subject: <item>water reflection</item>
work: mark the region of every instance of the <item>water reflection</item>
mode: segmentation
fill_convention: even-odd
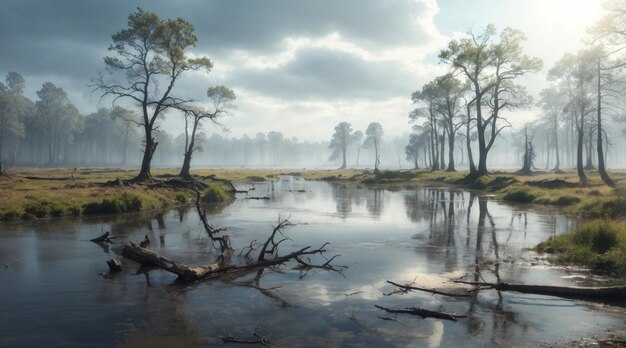
[[[190,265],[211,262],[217,256],[192,209],[183,207],[172,211],[108,217],[65,219],[1,226],[0,259],[10,265],[0,270],[0,298],[11,299],[0,306],[0,346],[99,345],[203,346],[217,344],[224,328],[235,333],[247,333],[262,320],[276,346],[461,346],[476,346],[547,342],[594,333],[598,327],[610,328],[623,323],[623,312],[607,313],[579,302],[511,293],[481,292],[467,301],[422,294],[382,296],[389,289],[384,280],[417,281],[425,287],[449,287],[448,279],[459,277],[475,280],[562,284],[573,284],[574,280],[560,269],[531,267],[528,263],[515,261],[525,257],[525,249],[550,236],[562,233],[576,223],[563,215],[508,206],[475,193],[451,189],[423,188],[396,191],[372,190],[283,178],[275,183],[256,184],[254,196],[270,195],[270,200],[239,199],[229,206],[213,206],[209,216],[216,226],[227,226],[236,249],[265,238],[279,214],[288,215],[300,223],[286,232],[290,239],[280,246],[286,251],[330,241],[329,255],[341,254],[336,263],[350,266],[342,275],[320,271],[304,276],[290,265],[261,271],[242,277],[184,285],[174,284],[174,276],[163,271],[141,268],[131,261],[123,260],[125,271],[108,280],[98,276],[107,270],[105,261],[116,256],[121,244],[108,245],[108,250],[88,240],[108,231],[120,241],[128,239],[139,241],[148,235],[153,250]],[[400,317],[406,326],[380,320],[373,303],[394,307],[419,306],[469,314],[468,318],[455,323]],[[234,257],[233,262],[246,263],[245,259]]]

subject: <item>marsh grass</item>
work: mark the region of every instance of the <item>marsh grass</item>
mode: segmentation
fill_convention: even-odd
[[[626,222],[622,220],[618,221],[603,219],[596,219],[583,222],[571,233],[553,237],[537,245],[535,249],[537,252],[554,254],[551,261],[562,264],[572,264],[586,266],[597,272],[604,273],[614,277],[626,278]]]

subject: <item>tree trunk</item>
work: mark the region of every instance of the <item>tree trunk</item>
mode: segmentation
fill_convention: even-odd
[[[555,155],[555,159],[556,163],[554,169],[555,173],[556,172],[560,171],[560,156],[559,152],[558,133],[558,120],[556,115],[555,114],[554,121],[554,139]]]
[[[126,164],[127,158],[127,151],[128,137],[129,133],[130,123],[127,123],[125,133],[123,148],[122,166],[124,166]]]
[[[152,129],[149,124],[144,126],[145,132],[145,145],[141,168],[139,174],[132,181],[146,181],[151,180],[151,164],[152,158],[156,150],[158,143],[152,137]]]
[[[442,133],[441,139],[440,143],[441,143],[440,163],[440,168],[441,170],[445,170],[446,169],[445,158],[445,150],[446,134],[445,127],[444,130]]]
[[[449,158],[447,170],[449,172],[455,172],[454,150],[455,142],[455,135],[453,131],[449,131],[449,140],[448,138],[449,144],[449,148],[448,150],[449,154]]]
[[[586,183],[587,179],[586,175],[584,171],[583,160],[583,152],[584,134],[582,125],[577,125],[578,130],[577,155],[576,160],[577,158],[577,172],[579,179],[581,183]]]
[[[602,122],[601,101],[602,103],[601,94],[601,73],[600,60],[598,60],[597,67],[598,76],[597,97],[597,144],[598,166],[598,170],[600,175],[602,179],[607,185],[611,186],[615,185],[613,181],[609,176],[606,170],[604,152],[603,145]]]
[[[179,176],[186,179],[191,179],[190,170],[190,165],[195,145],[195,137],[197,130],[198,125],[200,120],[198,118],[194,118],[194,122],[190,139],[185,150],[184,160]]]
[[[342,158],[343,160],[342,165],[340,169],[345,169],[346,167],[346,151],[347,145],[345,144],[343,144],[342,149]]]

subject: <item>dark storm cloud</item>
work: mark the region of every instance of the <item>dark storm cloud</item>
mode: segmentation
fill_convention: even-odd
[[[0,18],[0,41],[3,53],[0,57],[0,67],[7,69],[22,68],[32,70],[42,69],[39,56],[48,55],[94,69],[102,65],[101,59],[93,59],[93,48],[107,49],[111,35],[125,25],[128,14],[138,6],[157,13],[163,18],[183,17],[194,25],[199,39],[198,48],[212,55],[221,55],[223,50],[240,49],[265,52],[275,50],[285,36],[319,36],[338,31],[343,36],[366,47],[376,47],[394,45],[402,41],[413,40],[416,45],[429,38],[421,34],[416,19],[425,9],[425,5],[411,0],[366,1],[348,0],[295,1],[289,0],[259,1],[232,0],[224,1],[134,1],[120,0],[110,1],[78,0],[44,1],[4,0],[1,5]],[[55,50],[55,43],[59,40],[67,45],[72,41],[77,45],[85,44],[84,51],[69,49],[60,44]],[[54,68],[65,64],[55,62]]]
[[[265,94],[283,96],[290,99],[344,99],[359,98],[376,99],[408,94],[415,82],[406,76],[406,71],[396,64],[387,61],[369,62],[351,54],[326,48],[307,48],[298,50],[293,60],[278,68],[264,69],[240,69],[234,72],[229,81],[233,86],[247,89],[258,90]]]
[[[217,62],[228,64],[234,51],[245,51],[253,56],[257,54],[270,55],[285,49],[285,39],[289,37],[321,37],[338,32],[344,40],[373,51],[403,45],[416,45],[425,44],[432,40],[432,33],[417,20],[425,14],[432,15],[427,3],[413,0],[362,1],[358,0],[327,0],[305,1],[281,0],[263,1],[229,0],[218,1],[192,0],[185,1],[123,0],[104,1],[88,0],[4,0],[0,6],[0,72],[17,71],[37,82],[45,76],[54,82],[54,76],[84,82],[61,87],[66,89],[85,90],[87,84],[104,66],[102,59],[111,43],[111,35],[126,26],[128,14],[138,6],[157,13],[161,18],[181,17],[193,24],[199,40],[196,51],[207,54]],[[256,92],[279,98],[320,96],[351,97],[381,96],[380,86],[389,86],[388,92],[404,88],[399,67],[384,67],[384,63],[371,63],[343,53],[326,49],[304,49],[297,52],[295,60],[270,71],[258,71],[237,67],[224,83],[231,82]],[[197,78],[199,90],[208,87]]]

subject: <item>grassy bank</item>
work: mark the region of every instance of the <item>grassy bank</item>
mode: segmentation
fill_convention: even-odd
[[[495,172],[488,176],[467,180],[465,172],[451,172],[416,170],[403,170],[374,172],[369,170],[345,169],[341,170],[271,169],[243,169],[195,169],[194,173],[202,176],[211,175],[237,182],[259,182],[277,180],[282,175],[295,175],[310,180],[338,181],[350,185],[364,185],[372,187],[401,188],[427,184],[450,185],[492,193],[505,201],[563,206],[567,212],[589,218],[603,217],[614,218],[626,213],[626,195],[620,194],[623,190],[615,190],[604,185],[596,174],[589,172],[589,182],[585,185],[579,185],[574,170],[558,174],[547,174],[528,176],[518,176],[511,173]],[[154,209],[186,202],[192,197],[190,191],[158,188],[149,188],[139,185],[128,187],[101,187],[102,183],[119,178],[123,180],[132,178],[136,174],[135,170],[83,168],[74,172],[68,169],[34,169],[14,170],[9,177],[0,177],[0,219],[9,220],[55,216],[121,212]],[[155,177],[165,177],[177,174],[176,169],[157,169],[152,172]],[[620,187],[626,186],[626,172],[613,172],[612,175]],[[216,187],[209,195],[217,200],[224,200],[224,191]],[[28,177],[48,178],[50,180],[33,180]]]
[[[179,205],[188,204],[193,196],[193,191],[186,189],[156,188],[142,185],[103,187],[102,183],[119,178],[123,180],[132,178],[136,172],[132,171],[97,169],[82,169],[73,174],[75,179],[71,179],[72,171],[64,169],[34,169],[15,171],[8,177],[0,177],[0,220],[9,221],[48,218],[52,217],[122,213],[158,209]],[[204,194],[207,200],[215,202],[227,201],[231,199],[227,188],[221,183],[208,180],[207,184],[212,185]],[[156,171],[155,175],[172,174],[165,171]]]
[[[626,278],[626,220],[615,220],[597,219],[583,222],[577,226],[575,230],[570,233],[550,238],[546,241],[539,244],[535,249],[539,252],[551,254],[551,261],[562,264],[573,264],[590,268],[594,271],[618,278]]]

